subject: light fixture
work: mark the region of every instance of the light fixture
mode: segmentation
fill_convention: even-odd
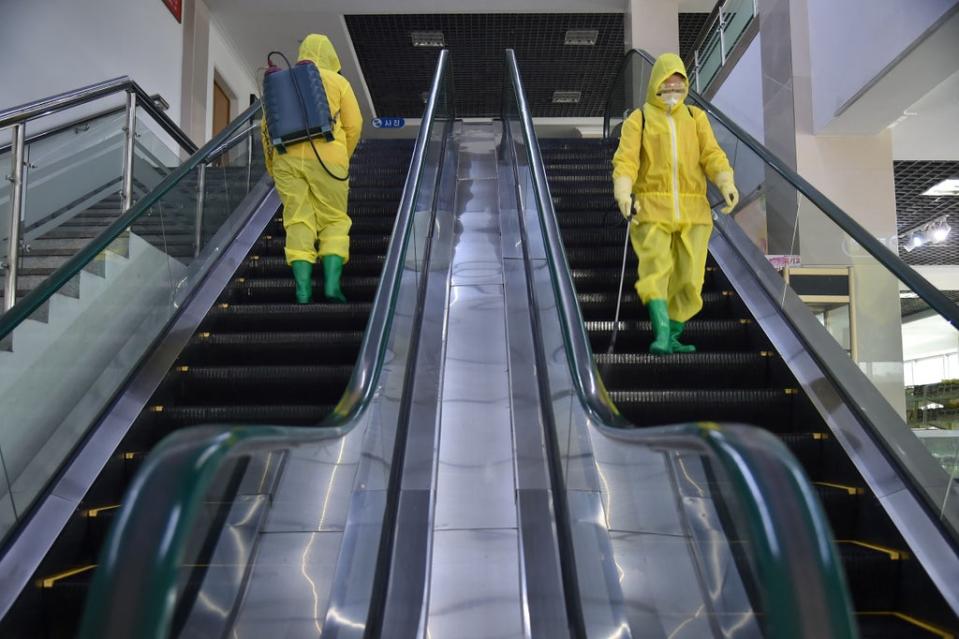
[[[569,30],[565,32],[564,45],[575,46],[595,46],[598,39],[598,30]]]
[[[947,239],[951,230],[951,226],[947,224],[946,218],[943,218],[940,224],[935,227],[932,232],[932,241],[935,243],[942,243]]]
[[[927,196],[939,197],[942,196],[959,196],[959,178],[950,178],[941,181],[921,194]]]
[[[903,249],[908,252],[927,244],[939,244],[945,242],[948,238],[951,231],[951,227],[948,223],[948,213],[932,220],[924,223],[905,232],[899,235],[905,240],[902,245]]]
[[[552,98],[552,104],[576,104],[580,102],[581,98],[581,91],[554,91]]]
[[[441,48],[445,47],[445,38],[443,32],[439,31],[415,31],[411,33],[411,40],[414,47],[434,47]]]

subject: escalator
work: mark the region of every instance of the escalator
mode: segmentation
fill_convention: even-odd
[[[104,538],[121,505],[121,499],[144,457],[161,439],[176,430],[195,425],[215,423],[243,424],[308,425],[322,421],[333,409],[348,383],[358,354],[384,260],[412,150],[412,140],[362,141],[352,161],[349,212],[352,219],[351,257],[341,282],[348,304],[322,302],[322,268],[314,271],[314,304],[294,305],[293,281],[283,255],[284,238],[279,209],[266,227],[172,366],[84,498],[11,612],[4,619],[0,634],[6,637],[63,637],[75,634]]]
[[[543,140],[540,144],[562,238],[595,360],[613,403],[637,427],[696,421],[736,422],[756,425],[776,434],[799,459],[816,488],[827,513],[851,589],[862,637],[945,637],[956,623],[951,611],[867,485],[829,429],[714,259],[708,262],[703,311],[686,325],[685,339],[699,348],[697,354],[656,356],[647,353],[653,334],[645,311],[632,288],[637,260],[630,249],[616,352],[607,354],[612,334],[625,228],[612,200],[610,160],[615,147],[604,141],[570,140]]]

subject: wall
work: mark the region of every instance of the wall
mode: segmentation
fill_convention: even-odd
[[[3,17],[0,21],[0,34],[5,62],[0,68],[0,108],[5,108],[123,75],[129,75],[149,93],[160,93],[170,105],[169,116],[177,121],[180,115],[181,85],[182,28],[160,0],[98,0],[95,11],[86,3],[73,0],[7,0],[3,5]],[[102,110],[104,105],[92,107],[91,112]]]
[[[717,93],[712,97],[712,102],[735,122],[759,141],[764,142],[764,113],[762,79],[761,34],[757,34],[735,66],[723,82]]]
[[[213,78],[217,79],[231,97],[231,120],[244,111],[249,105],[250,94],[260,95],[254,69],[249,67],[226,32],[217,22],[215,18],[211,18],[210,22],[208,66],[207,71],[206,124],[204,140],[211,139],[213,123]]]
[[[842,106],[868,85],[889,65],[952,8],[957,4],[956,0],[817,0],[808,0],[809,48],[812,82],[814,131],[818,132],[828,125]]]

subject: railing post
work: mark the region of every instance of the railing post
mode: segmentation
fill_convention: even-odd
[[[124,129],[124,142],[123,171],[121,201],[121,211],[128,211],[133,206],[133,171],[137,96],[132,90],[127,92],[126,115],[126,123]]]
[[[247,174],[246,178],[247,186],[246,190],[248,194],[251,188],[252,176],[253,148],[254,140],[255,139],[254,132],[255,130],[251,128],[249,134],[247,153]]]
[[[697,93],[701,92],[700,81],[700,66],[699,51],[697,48],[694,52],[694,64],[695,84]]]
[[[195,218],[194,249],[194,257],[198,257],[201,249],[202,237],[202,227],[204,214],[205,200],[205,176],[207,164],[204,160],[197,167],[198,172],[197,195]]]
[[[724,14],[723,12],[724,4],[722,3],[717,6],[718,14],[718,18],[717,23],[719,31],[721,58],[721,65],[725,65],[726,61],[726,51],[724,29]]]
[[[26,165],[25,130],[25,123],[16,123],[12,128],[11,165],[11,172],[8,179],[12,184],[12,190],[10,202],[10,215],[8,248],[6,260],[6,273],[3,306],[4,313],[15,305],[18,276],[21,223],[23,212]]]

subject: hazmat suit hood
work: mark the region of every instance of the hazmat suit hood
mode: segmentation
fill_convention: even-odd
[[[646,101],[650,104],[654,105],[667,112],[681,107],[688,95],[688,77],[685,66],[681,58],[674,53],[665,53],[658,57],[653,66],[647,91]],[[657,94],[662,84],[674,73],[679,73],[686,81],[681,101],[671,109]]]
[[[298,58],[299,61],[307,60],[312,62],[320,69],[325,69],[337,73],[341,70],[341,65],[335,50],[332,44],[327,36],[319,34],[309,34],[302,42],[299,49]]]

